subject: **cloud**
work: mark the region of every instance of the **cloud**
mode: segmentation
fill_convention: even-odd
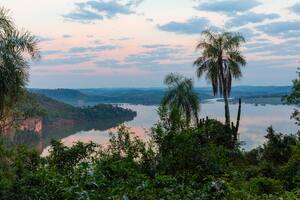
[[[180,59],[185,51],[186,50],[182,48],[170,47],[160,47],[156,45],[156,49],[155,46],[155,44],[151,49],[150,47],[150,51],[148,51],[136,54],[131,54],[129,55],[125,58],[125,62],[130,63],[138,64],[143,66],[143,65],[151,63],[151,64],[159,62],[166,60],[169,60],[174,61]]]
[[[64,15],[64,18],[70,21],[76,21],[84,23],[88,23],[95,20],[103,20],[104,18],[104,17],[97,13],[90,11],[86,10],[83,8],[78,4],[75,5],[79,6],[79,9],[73,12],[66,15]]]
[[[296,59],[294,60],[290,58],[286,58],[288,59],[283,59],[265,60],[260,60],[250,61],[252,62],[248,64],[252,66],[250,67],[254,67],[263,70],[279,70],[277,74],[272,74],[273,72],[268,73],[268,77],[269,75],[273,75],[280,76],[280,70],[282,70],[284,68],[290,68],[294,70],[294,74],[299,61]],[[263,73],[258,75],[261,75],[266,73],[261,72]],[[281,81],[280,79],[279,81]],[[281,72],[282,74],[282,71]]]
[[[94,62],[97,67],[108,68],[130,68],[134,67],[152,70],[158,69],[163,71],[162,67],[163,68],[167,67],[169,68],[179,66],[187,61],[182,61],[183,53],[187,51],[181,47],[166,47],[166,45],[144,45],[144,48],[148,50],[144,52],[133,54],[128,55],[123,61],[121,61],[114,59],[109,59],[97,61]],[[168,64],[164,63],[163,61],[172,61]]]
[[[222,12],[225,13],[229,14],[230,13],[234,13],[247,11],[261,4],[258,1],[254,0],[246,0],[248,1],[242,0],[220,0],[216,1],[210,1],[205,3],[201,3],[193,8],[202,11]]]
[[[121,65],[119,61],[115,59],[109,59],[100,61],[93,62],[99,67],[113,67],[120,68],[120,64]]]
[[[122,37],[117,40],[121,41],[125,41],[133,39],[130,37],[125,37],[127,36],[123,37]]]
[[[146,21],[151,22],[155,21],[154,20],[153,18],[147,18]]]
[[[43,59],[40,61],[35,63],[35,65],[42,66],[51,66],[68,65],[74,65],[83,63],[91,61],[94,57],[95,56],[68,56],[63,58],[47,59]]]
[[[163,31],[176,33],[179,34],[200,34],[203,30],[208,28],[210,24],[209,25],[209,20],[205,18],[199,18],[195,17],[190,19],[185,22],[178,22],[172,21],[166,24],[162,25],[158,25],[158,29]]]
[[[113,41],[124,41],[133,40],[134,38],[126,36],[122,36],[122,37],[115,38],[111,38],[108,40]]]
[[[260,34],[256,33],[252,30],[248,28],[242,28],[236,31],[241,34],[246,40],[247,41],[253,38],[254,37],[259,35]]]
[[[237,27],[245,25],[249,23],[257,23],[262,22],[267,19],[276,19],[280,17],[280,15],[273,13],[269,14],[257,13],[251,12],[247,12],[242,14],[234,16],[233,18],[226,23],[226,27],[227,26]]]
[[[152,44],[148,45],[144,45],[141,47],[148,49],[161,48],[169,46],[170,45],[160,44]]]
[[[66,38],[71,38],[72,36],[73,35],[65,34],[61,37]]]
[[[97,71],[94,69],[72,69],[74,70],[69,70],[68,73],[81,74],[81,75],[86,74],[93,74]]]
[[[299,43],[299,40],[293,40],[289,41],[286,41],[276,44],[273,43],[268,41],[262,42],[258,42],[250,44],[246,44],[246,52],[251,53],[258,53],[262,55],[270,55],[275,56],[273,55],[280,56],[288,56],[299,55],[300,50],[300,46],[294,45],[296,42],[296,44]]]
[[[153,45],[153,48],[144,48],[149,51],[129,55],[123,60],[121,61],[113,59],[109,59],[100,61],[93,62],[99,67],[104,68],[127,69],[134,68],[140,69],[151,73],[156,72],[165,74],[168,72],[176,70],[177,72],[184,71],[189,67],[192,67],[192,61],[184,59],[187,58],[183,54],[187,51],[183,47],[179,47],[175,46],[169,48],[165,47],[158,47],[161,45]]]
[[[125,1],[115,0],[107,0],[109,1],[101,0],[92,0],[82,3],[75,3],[76,9],[70,13],[63,16],[66,20],[75,21],[83,23],[89,23],[93,21],[107,19],[109,19],[118,15],[121,14],[127,15],[135,13],[134,8],[135,8],[143,2],[143,0],[129,0]]]
[[[260,25],[256,27],[258,30],[272,36],[290,37],[299,37],[300,31],[300,21],[282,21],[280,22],[275,22],[263,25]]]
[[[55,40],[54,39],[49,37],[43,36],[37,36],[37,40],[40,42],[47,42]]]
[[[298,14],[300,14],[300,3],[298,3],[294,4],[291,8],[290,6],[290,10]]]
[[[45,50],[47,51],[42,51],[42,55],[45,56],[50,55],[54,55],[63,53],[63,51],[59,50]]]
[[[91,47],[74,47],[69,49],[69,53],[76,53],[93,52],[97,52],[102,51],[113,50],[118,48],[118,46],[114,45],[97,45],[99,46]]]

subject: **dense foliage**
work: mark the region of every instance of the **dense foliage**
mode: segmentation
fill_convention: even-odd
[[[37,45],[37,41],[35,37],[30,33],[26,31],[19,31],[10,17],[7,9],[0,7],[0,134],[6,130],[14,121],[14,108],[19,101],[23,94],[24,89],[28,81],[28,64],[31,59],[35,59],[39,58],[39,51]]]
[[[93,106],[77,107],[72,106],[47,97],[43,95],[30,93],[31,98],[33,103],[37,104],[41,109],[45,111],[45,118],[50,121],[54,121],[58,119],[66,119],[84,122],[85,121],[96,121],[108,119],[112,120],[121,118],[125,121],[133,119],[136,115],[136,112],[116,106],[108,104],[101,104]]]
[[[177,114],[168,115],[162,107],[160,113],[161,120],[152,128],[150,142],[145,142],[135,136],[126,126],[121,126],[116,133],[111,133],[109,144],[105,148],[92,143],[88,144],[78,143],[72,147],[67,147],[59,142],[52,141],[52,148],[49,156],[41,157],[34,151],[21,147],[7,149],[1,146],[0,151],[0,199],[139,199],[280,199],[300,199],[300,141],[299,135],[286,135],[276,132],[270,127],[267,131],[267,142],[262,146],[247,152],[232,147],[230,142],[234,131],[216,120],[210,119],[200,120],[200,127],[194,127],[187,124]]]
[[[124,122],[133,120],[136,115],[136,112],[131,110],[108,104],[101,104],[93,106],[76,107],[57,101],[42,95],[39,95],[26,92],[16,105],[13,112],[13,120],[15,127],[5,134],[3,139],[6,146],[11,146],[21,144],[23,144],[31,147],[36,146],[41,152],[45,146],[50,145],[51,139],[59,140],[80,131],[88,131],[92,129],[102,130],[106,130],[119,125]],[[19,130],[20,124],[23,124],[25,119],[41,120],[42,124],[42,134],[39,135],[31,129]]]
[[[298,73],[298,78],[294,79],[293,82],[292,91],[289,95],[284,97],[284,101],[287,103],[291,104],[295,104],[299,106],[298,107],[300,106],[300,69],[298,69],[297,75]],[[299,109],[295,109],[291,117],[295,119],[296,120],[298,125],[300,125],[300,113]]]
[[[85,144],[80,142],[70,148],[57,141],[52,140],[50,154],[46,157],[41,157],[36,151],[20,146],[9,148],[0,143],[0,200],[37,200],[76,199],[80,200],[117,199],[127,200],[136,199],[188,199],[211,200],[241,199],[245,200],[268,199],[285,199],[289,200],[300,199],[300,134],[290,135],[278,133],[271,127],[267,129],[266,141],[264,145],[250,151],[241,150],[236,139],[238,126],[229,125],[229,110],[226,111],[226,125],[216,120],[210,119],[198,119],[198,110],[197,97],[193,90],[192,81],[179,76],[171,76],[165,80],[169,86],[169,90],[159,110],[160,120],[151,130],[151,139],[147,142],[137,138],[126,126],[120,126],[116,133],[111,133],[109,143],[105,146],[100,146],[93,143]],[[36,96],[41,102],[36,105],[32,99],[23,100],[23,107],[15,105],[22,102],[13,95],[21,95],[27,80],[26,63],[23,56],[26,51],[33,59],[36,55],[35,39],[27,32],[22,35],[15,30],[5,10],[0,9],[0,88],[0,111],[2,116],[7,109],[6,115],[17,108],[22,115],[38,113],[44,110],[48,111],[48,118],[75,117],[89,121],[94,121],[98,118],[115,117],[121,114],[132,112],[109,105],[101,105],[93,107],[77,108],[40,96]],[[217,40],[208,32],[204,32],[214,47],[207,43],[200,43],[198,47],[205,47],[204,56],[199,58],[196,63],[199,67],[198,75],[208,71],[208,77],[213,83],[214,91],[221,89],[225,101],[230,91],[232,77],[237,79],[240,75],[239,66],[245,63],[239,51],[239,43],[243,41],[242,37],[224,33],[219,35]],[[298,79],[294,83],[293,93],[290,99],[297,97],[300,89]],[[190,123],[192,117],[197,118],[195,123]]]
[[[168,90],[165,96],[162,101],[162,105],[172,112],[179,112],[180,115],[184,117],[187,124],[191,124],[191,120],[194,124],[199,124],[198,115],[200,108],[199,100],[197,96],[197,95],[193,89],[193,81],[180,75],[176,74],[170,74],[165,77],[164,83],[168,86]]]

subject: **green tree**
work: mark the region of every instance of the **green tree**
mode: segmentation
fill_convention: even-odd
[[[168,90],[162,101],[163,106],[168,108],[171,112],[176,111],[174,112],[178,111],[185,119],[187,124],[191,124],[190,123],[192,119],[196,125],[197,123],[197,126],[199,121],[198,119],[198,115],[200,108],[199,102],[197,94],[193,91],[193,81],[180,75],[171,73],[172,74],[167,75],[164,81],[164,83],[168,86]]]
[[[291,94],[283,98],[283,101],[290,104],[294,104],[298,106],[300,105],[300,78],[296,78],[296,79],[293,80],[292,90]],[[295,109],[291,117],[296,120],[296,124],[300,125],[300,113],[299,109]],[[300,71],[298,68],[298,73],[297,71],[298,77],[300,77]]]
[[[224,98],[225,108],[225,119],[226,125],[230,126],[230,115],[228,99],[230,95],[232,83],[232,79],[238,79],[242,76],[241,67],[246,65],[246,61],[240,50],[240,46],[245,41],[244,37],[238,34],[228,32],[216,33],[209,31],[203,31],[202,34],[205,38],[199,42],[196,48],[199,50],[202,50],[202,55],[195,60],[194,65],[197,66],[197,75],[199,78],[206,74],[206,79],[211,82],[213,90],[213,94],[216,95],[219,93]]]
[[[29,59],[36,59],[40,57],[39,51],[37,45],[37,39],[30,33],[26,31],[19,31],[14,24],[12,19],[10,18],[8,10],[2,7],[0,10],[0,128],[1,128],[0,132],[7,127],[6,123],[8,122],[11,115],[12,109],[18,101],[24,92],[24,89],[28,81],[28,73]]]

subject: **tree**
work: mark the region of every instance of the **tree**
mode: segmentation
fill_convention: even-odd
[[[37,45],[37,39],[30,33],[26,31],[18,31],[9,15],[9,11],[2,7],[0,10],[0,128],[1,128],[0,132],[7,128],[7,123],[11,124],[9,119],[12,114],[12,109],[18,101],[22,95],[25,87],[28,81],[28,73],[29,59],[36,59],[40,57],[39,51]]]
[[[283,101],[287,102],[285,103],[293,104],[297,105],[299,108],[300,102],[300,70],[299,68],[297,73],[299,77],[293,80],[292,90],[291,94],[283,98]],[[299,125],[300,125],[300,113],[299,109],[295,109],[291,117],[292,118],[296,120],[296,124]]]
[[[212,85],[214,95],[220,94],[224,98],[225,108],[225,121],[226,125],[230,126],[230,115],[228,99],[230,95],[232,83],[232,79],[238,79],[242,76],[241,67],[246,65],[246,61],[240,50],[240,46],[245,41],[244,37],[238,34],[228,32],[216,33],[209,31],[203,31],[202,34],[205,38],[199,42],[196,48],[199,50],[203,50],[202,55],[195,60],[194,65],[197,66],[197,75],[199,78],[206,74],[206,78]]]
[[[198,119],[198,113],[200,109],[199,102],[197,94],[193,91],[193,81],[180,75],[175,74],[171,73],[172,74],[167,75],[164,81],[164,83],[168,86],[168,90],[166,95],[165,96],[162,101],[162,105],[168,108],[172,111],[176,110],[177,111],[184,116],[185,119],[187,124],[191,124],[190,123],[193,118],[193,121],[198,125],[199,120]]]

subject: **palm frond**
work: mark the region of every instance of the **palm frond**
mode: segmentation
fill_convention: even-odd
[[[6,110],[10,110],[17,101],[18,99],[23,93],[28,82],[29,73],[28,72],[29,60],[28,56],[32,59],[39,58],[39,52],[37,44],[37,40],[29,32],[23,31],[19,32],[14,25],[12,20],[9,16],[9,11],[0,6],[0,117],[1,119],[4,112],[4,104]]]
[[[217,43],[217,39],[213,32],[209,30],[205,30],[203,31],[202,31],[201,35],[205,37],[206,38],[208,38],[206,39],[212,43]]]
[[[227,33],[224,39],[224,49],[227,50],[234,50],[240,48],[241,44],[245,42],[245,38],[241,35],[239,33],[233,34],[235,33]]]
[[[177,109],[176,110],[183,115],[187,123],[191,123],[190,122],[195,113],[198,113],[199,107],[199,106],[195,104],[199,104],[197,96],[194,92],[193,89],[193,80],[182,76],[177,74],[171,74],[167,75],[164,81],[167,86],[168,86],[168,90],[166,94],[162,100],[162,105],[167,108],[171,110]]]
[[[229,59],[233,61],[242,66],[245,66],[247,64],[246,60],[243,55],[242,55],[240,51],[236,50],[235,51],[231,51],[227,53],[229,57]]]
[[[4,48],[8,49],[17,53],[20,52],[24,52],[28,53],[31,57],[31,58],[36,59],[40,58],[40,55],[38,46],[38,42],[35,36],[32,35],[28,32],[20,32],[15,30],[8,33],[3,37],[5,37],[3,41],[5,41],[5,46]]]
[[[4,8],[5,7],[0,7],[0,30],[1,32],[5,32],[10,31],[15,29],[14,24],[9,14],[10,14],[10,11],[9,10]]]
[[[229,59],[228,64],[230,69],[231,75],[232,73],[233,78],[238,79],[239,79],[243,76],[242,75],[241,69],[238,63],[234,61],[230,60]]]

